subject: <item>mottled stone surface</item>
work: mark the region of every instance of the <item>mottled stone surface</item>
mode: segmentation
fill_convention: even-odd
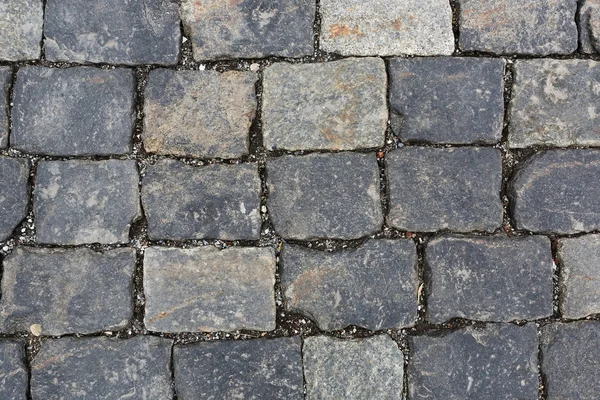
[[[559,146],[580,145],[600,145],[600,62],[588,60],[562,60],[540,59],[538,60],[518,60],[515,64],[515,76],[510,109],[509,146],[513,148],[522,148],[534,145]]]
[[[582,0],[579,15],[579,25],[580,23],[579,37],[581,44],[581,50],[585,53],[598,53],[600,48],[600,0]]]
[[[6,148],[8,144],[9,122],[8,118],[9,106],[9,89],[12,78],[12,69],[9,67],[0,67],[0,149]]]
[[[304,372],[305,376],[308,400],[325,399],[376,399],[385,400],[400,399],[403,390],[404,356],[394,341],[388,335],[380,335],[357,340],[345,340],[324,336],[316,336],[305,338],[303,348]]]
[[[500,151],[492,148],[451,148],[447,149],[414,147],[407,147],[389,152],[386,158],[390,198],[390,208],[388,219],[390,225],[401,230],[433,232],[447,229],[460,232],[477,231],[493,231],[501,226],[503,213],[500,194],[502,168]]]
[[[29,164],[27,160],[0,156],[0,241],[4,241],[9,237],[20,222],[25,218],[27,213],[29,190],[28,191]]]
[[[484,321],[498,321],[531,320],[552,316],[553,284],[552,280],[553,264],[550,240],[544,237],[509,238],[505,236],[487,237],[445,236],[431,241],[426,247],[425,258],[430,276],[431,287],[427,302],[429,322],[436,324],[445,322],[453,318],[461,318]]]
[[[132,286],[135,267],[135,249],[116,249],[99,254],[89,249],[50,249],[18,247],[4,261],[4,273],[2,281],[2,296],[0,304],[0,325],[5,333],[28,332],[32,324],[40,324],[43,335],[60,335],[70,333],[92,333],[104,330],[117,330],[127,326],[133,313]]]
[[[591,231],[600,229],[600,188],[597,183],[600,175],[600,150],[551,150],[536,154],[523,164],[517,172],[509,187],[509,196],[511,200],[513,217],[517,228],[536,232],[570,234]]]
[[[567,54],[574,52],[578,45],[575,17],[577,6],[577,0],[547,0],[543,1],[533,0],[460,0],[459,24],[460,28],[459,46],[462,51],[480,51],[501,54],[529,54],[534,55]]]
[[[250,400],[269,399],[303,399],[303,375],[300,337],[295,337],[266,340],[220,341],[199,343],[174,347],[175,387],[179,400],[198,399],[212,400],[225,399],[246,399]]]
[[[31,391],[33,399],[124,399],[131,398],[143,400],[172,399],[170,362],[171,356],[172,340],[150,336],[137,336],[127,339],[115,339],[103,337],[90,337],[84,338],[68,337],[44,341],[39,352],[32,362]]]
[[[372,330],[407,327],[416,321],[418,279],[416,269],[417,257],[415,244],[409,240],[371,240],[358,248],[333,252],[325,252],[291,244],[284,245],[282,254],[283,264],[282,283],[287,309],[305,314],[316,321],[320,329],[327,331],[341,329],[353,324]]]
[[[0,60],[12,61],[36,59],[40,57],[44,11],[42,0],[3,0],[0,4]]]
[[[164,160],[148,167],[142,184],[142,201],[148,222],[148,236],[153,239],[184,239],[207,238],[228,240],[241,239],[259,239],[261,226],[260,207],[260,197],[261,185],[256,164],[216,165],[197,167],[186,165],[180,162]]]
[[[325,51],[347,55],[375,55],[386,56],[403,54],[430,55],[452,54],[454,50],[454,38],[452,30],[452,13],[449,2],[442,0],[432,0],[425,2],[418,0],[388,1],[384,0],[374,0],[367,2],[356,0],[321,0],[320,11],[322,17],[320,43],[320,48]]]
[[[166,332],[231,331],[240,329],[261,330],[266,331],[275,329],[275,308],[274,289],[276,268],[274,251],[269,248],[246,248],[236,247],[220,250],[214,247],[203,247],[188,249],[150,247],[146,250],[144,258],[144,288],[146,301],[145,324],[149,330]]]
[[[411,399],[536,399],[538,395],[538,344],[536,326],[531,323],[521,327],[509,324],[491,324],[483,329],[469,328],[451,332],[443,336],[422,336],[409,338],[412,355],[408,368],[409,395]]]
[[[390,99],[392,112],[391,119],[393,132],[404,140],[459,144],[482,143],[496,143],[501,139],[503,126],[504,108],[503,100],[504,78],[504,61],[499,59],[433,57],[425,58],[397,58],[390,61],[391,92]]]
[[[34,194],[34,210],[36,218],[36,233],[38,242],[50,244],[117,243],[128,243],[131,224],[141,215],[139,197],[137,168],[135,160],[109,160],[103,161],[72,160],[68,161],[42,161],[38,164]]]
[[[172,65],[177,63],[179,55],[181,34],[177,3],[170,0],[145,0],[141,1],[119,0],[97,0],[90,3],[88,0],[47,0],[45,11],[44,32],[44,43],[46,59],[53,61],[61,61],[126,64],[153,64]]]
[[[27,399],[28,375],[25,359],[24,343],[14,340],[4,339],[0,341],[0,397],[4,399],[19,400],[23,400]]]
[[[132,71],[124,69],[106,70],[89,67],[80,67],[57,69],[32,66],[19,69],[13,94],[14,98],[12,121],[11,147],[29,153],[64,156],[125,154],[131,150],[132,135],[134,122],[134,79]]]
[[[186,34],[191,36],[194,58],[197,60],[247,58],[261,58],[269,56],[298,57],[313,54],[313,24],[315,19],[316,3],[312,0],[272,0],[267,2],[252,0],[205,0],[201,2],[194,0],[183,0],[181,6],[181,17]]]
[[[339,153],[335,154],[313,154],[305,156],[285,156],[267,161],[267,181],[269,193],[269,212],[276,232],[286,238],[300,239],[323,238],[321,237],[347,239],[369,235],[379,230],[383,222],[380,198],[379,170],[375,154]]]
[[[248,153],[249,131],[256,112],[255,84],[257,77],[256,73],[231,71],[223,73],[212,71],[176,71],[164,69],[151,70],[146,90],[144,106],[145,111],[143,141],[145,150],[152,153],[199,157],[204,158],[215,157],[228,158],[239,157]]]
[[[387,103],[387,78],[384,60],[377,58],[351,58],[332,62],[311,64],[301,64],[275,63],[264,71],[264,83],[262,111],[264,145],[270,150],[281,149],[293,150],[320,149],[347,150],[361,148],[383,147],[388,116]]]

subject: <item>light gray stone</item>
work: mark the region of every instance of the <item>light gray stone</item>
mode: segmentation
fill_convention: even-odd
[[[9,67],[0,67],[0,149],[6,148],[8,144],[9,122],[8,116],[9,110],[9,90],[12,79],[12,69]]]
[[[582,52],[587,54],[598,53],[600,48],[600,0],[582,0],[579,12],[579,23],[580,27],[579,32],[579,36]]]
[[[4,399],[19,400],[27,400],[28,378],[28,374],[25,361],[26,357],[24,349],[25,344],[19,341],[7,339],[0,340],[0,397]]]
[[[27,159],[18,158],[11,158],[0,155],[0,241],[7,240],[20,222],[26,217],[29,200],[28,177],[29,179],[29,164]]]
[[[0,60],[10,61],[29,60],[40,58],[44,10],[42,0],[3,0],[0,4]]]

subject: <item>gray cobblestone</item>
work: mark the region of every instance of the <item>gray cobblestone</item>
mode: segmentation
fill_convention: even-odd
[[[6,148],[8,144],[9,122],[8,118],[9,104],[8,94],[12,78],[12,69],[9,67],[0,67],[0,149]]]
[[[19,400],[23,400],[27,399],[28,380],[28,374],[25,360],[24,343],[15,340],[5,339],[0,340],[0,397],[4,399]]]
[[[14,61],[38,59],[40,57],[41,47],[44,9],[42,0],[3,0],[0,4],[0,47],[0,60]]]
[[[600,46],[600,0],[583,0],[580,2],[579,21],[580,26],[579,33],[579,37],[582,51],[585,53],[598,53]]]
[[[28,198],[29,194],[28,185],[29,170],[28,161],[24,159],[15,159],[3,156],[0,156],[0,241],[6,240],[21,221],[26,217],[28,204]]]

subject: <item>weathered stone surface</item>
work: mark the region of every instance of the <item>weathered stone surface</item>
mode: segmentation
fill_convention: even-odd
[[[11,147],[30,153],[64,156],[75,155],[100,155],[125,154],[131,150],[132,135],[134,122],[134,78],[131,71],[125,69],[105,70],[89,67],[78,67],[62,69],[54,69],[32,66],[19,69],[14,89],[13,124],[11,139]]]
[[[188,249],[150,247],[146,250],[144,260],[144,288],[146,301],[145,323],[148,330],[166,332],[207,331],[231,331],[241,329],[261,330],[266,331],[275,329],[275,311],[274,289],[276,268],[274,251],[269,248],[245,248],[235,247],[222,250],[212,247],[204,247]]]
[[[137,169],[135,160],[109,160],[103,161],[71,160],[69,161],[42,161],[38,164],[34,194],[34,208],[36,219],[36,230],[37,238],[40,243],[54,244],[115,243],[127,243],[129,239],[129,232],[131,225],[141,214],[139,198]]]
[[[303,347],[304,372],[306,381],[307,395],[307,400],[326,399],[400,399],[403,390],[404,356],[396,344],[388,335],[379,335],[373,337],[356,340],[342,340],[325,336],[314,336],[305,339]]]
[[[374,0],[367,2],[356,0],[321,0],[320,11],[322,18],[320,44],[322,50],[347,55],[373,55],[386,56],[403,54],[426,55],[452,54],[454,50],[454,38],[452,30],[452,13],[449,2],[442,0],[432,0],[425,2],[418,0],[391,1],[381,0]]]
[[[183,0],[181,6],[181,17],[186,34],[191,36],[194,59],[199,60],[231,58],[261,58],[269,56],[296,57],[313,54],[313,26],[317,4],[311,0],[272,0],[268,2],[258,2],[254,0],[236,0],[232,1],[208,0],[200,2],[193,0]]]
[[[169,0],[148,0],[140,1],[118,0],[97,0],[91,3],[86,0],[47,0],[45,11],[44,34],[44,43],[46,59],[53,61],[61,61],[128,64],[155,64],[172,65],[176,64],[179,56],[181,34],[177,3]]]
[[[228,158],[239,157],[248,153],[249,137],[249,130],[256,113],[255,83],[258,75],[251,72],[182,71],[159,69],[151,71],[146,90],[144,107],[145,111],[143,139],[145,150],[151,153],[201,157],[205,158],[214,157]]]
[[[501,226],[503,213],[500,195],[502,165],[500,151],[490,148],[450,148],[446,149],[414,147],[407,147],[389,152],[386,158],[390,198],[390,207],[388,222],[393,227],[404,230],[432,232],[447,229],[460,232],[477,231],[493,231]]]
[[[600,62],[588,60],[562,60],[540,59],[538,60],[518,60],[515,64],[515,78],[510,109],[509,146],[513,148],[522,148],[534,145],[558,146],[581,145],[600,145]]]
[[[36,59],[40,57],[41,48],[40,44],[42,39],[43,17],[44,13],[42,0],[3,0],[0,4],[0,60],[15,61],[21,60]]]
[[[25,361],[26,356],[24,350],[24,343],[17,341],[4,339],[0,341],[0,397],[4,399],[23,400],[27,399],[28,377]]]
[[[537,232],[569,234],[591,231],[600,229],[600,188],[597,183],[600,175],[600,150],[550,150],[535,155],[522,165],[511,182],[509,191],[516,228]]]
[[[227,399],[303,399],[303,378],[301,348],[301,342],[299,337],[265,340],[221,341],[199,343],[174,347],[175,388],[179,399],[204,399],[208,400]]]
[[[26,216],[27,212],[29,191],[28,188],[29,166],[27,159],[19,159],[0,156],[0,241],[6,240],[12,233],[17,226]]]
[[[587,53],[598,53],[600,48],[600,0],[582,0],[579,13],[579,23],[580,25],[579,36],[582,52]]]
[[[142,184],[142,201],[148,222],[148,234],[151,239],[190,239],[207,238],[228,240],[241,239],[259,239],[261,226],[260,207],[260,197],[261,185],[256,164],[213,165],[200,167],[189,166],[177,161],[164,160],[148,167]]]
[[[0,67],[0,149],[6,148],[8,144],[9,120],[8,121],[9,103],[9,99],[8,97],[10,84],[12,79],[12,69],[9,67]]]
[[[387,78],[384,60],[376,58],[351,58],[332,62],[312,64],[300,64],[276,63],[266,69],[264,73],[264,85],[262,111],[263,131],[265,146],[270,150],[281,149],[294,150],[317,149],[350,150],[350,149],[383,147],[388,116],[387,103]]]
[[[521,327],[509,324],[489,324],[485,329],[467,328],[452,332],[442,336],[422,336],[410,338],[412,356],[408,368],[409,395],[412,399],[536,399],[538,395],[538,342],[535,324],[528,324]]]
[[[40,324],[43,335],[60,335],[70,333],[90,333],[123,328],[127,326],[133,312],[132,289],[133,275],[135,268],[135,249],[114,249],[103,254],[87,249],[49,249],[18,247],[4,261],[4,273],[2,281],[2,296],[0,304],[0,325],[5,333],[28,332],[32,324]]]
[[[172,340],[150,336],[138,336],[127,339],[116,339],[101,337],[91,337],[83,338],[67,337],[59,339],[44,341],[39,352],[32,362],[31,390],[33,399],[122,399],[131,398],[147,400],[172,398],[171,377],[170,367]]]
[[[356,249],[328,252],[309,249],[298,245],[284,245],[282,254],[283,262],[282,285],[288,309],[304,313],[314,319],[323,331],[342,329],[349,325],[355,325],[374,330],[405,327],[410,325],[416,320],[418,279],[416,269],[417,259],[416,248],[413,242],[408,240],[371,240]]]
[[[383,222],[379,190],[380,190],[378,165],[374,154],[339,153],[335,154],[313,154],[305,156],[285,156],[267,161],[267,179],[269,194],[269,212],[277,233],[284,237],[293,239],[330,238],[350,239],[368,235],[379,230]]]
[[[504,60],[498,59],[435,57],[424,58],[398,58],[390,60],[391,93],[390,100],[392,111],[391,121],[393,132],[404,140],[459,144],[482,143],[497,143],[502,137],[504,110],[503,100],[504,78]]]
[[[553,284],[552,280],[553,264],[550,240],[544,237],[509,238],[504,236],[486,237],[447,236],[435,239],[427,245],[425,257],[431,279],[431,289],[427,300],[429,321],[435,324],[444,322],[453,318],[463,318],[484,321],[500,321],[529,320],[547,317],[552,315]]]
[[[478,51],[491,52],[499,54],[530,54],[534,55],[567,54],[574,52],[577,48],[577,27],[575,23],[575,16],[577,8],[577,0],[548,0],[541,2],[537,0],[460,0],[459,24],[460,28],[459,46],[462,51]]]

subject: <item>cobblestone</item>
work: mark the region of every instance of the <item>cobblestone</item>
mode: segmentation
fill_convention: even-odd
[[[14,61],[39,59],[40,58],[44,10],[42,0],[5,0],[0,3],[0,47],[0,60]]]
[[[25,361],[24,343],[15,340],[5,339],[0,340],[0,397],[7,399],[20,400],[27,400],[28,376],[27,368]]]
[[[0,241],[6,240],[21,221],[26,217],[28,204],[28,188],[27,184],[29,173],[29,168],[27,160],[21,159],[16,159],[0,156]]]
[[[6,148],[8,144],[9,123],[8,116],[9,101],[8,97],[10,84],[12,79],[12,69],[9,67],[0,67],[0,149]]]
[[[579,32],[579,36],[582,52],[590,54],[591,53],[598,53],[598,49],[600,48],[600,0],[582,0],[580,5],[579,18],[580,27]]]

